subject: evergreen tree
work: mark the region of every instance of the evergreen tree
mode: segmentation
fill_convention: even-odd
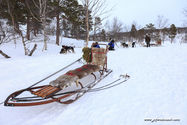
[[[150,23],[151,24],[146,24],[145,31],[145,33],[147,33],[151,36],[153,32],[154,32],[156,28],[155,29],[154,24]]]
[[[84,9],[82,6],[83,5],[79,5],[77,0],[64,0],[63,3],[63,10],[64,14],[62,18],[67,19],[67,20],[69,23],[70,26],[71,24],[71,37],[78,38],[80,38],[82,33],[85,31],[83,31],[84,27],[84,12],[85,14]]]
[[[72,37],[84,39],[86,38],[86,33],[87,35],[86,30],[87,32],[86,25],[86,14],[85,9],[82,5],[78,5],[77,9],[77,13],[76,13],[73,15],[77,14],[77,15],[74,21],[71,21],[71,22],[73,26],[72,25],[73,30],[71,30]],[[91,11],[89,11],[89,23],[88,21],[89,25],[89,30],[92,30],[93,24],[92,18],[91,15]]]
[[[76,38],[81,39],[79,38],[84,39],[85,39],[86,35],[86,31],[85,26],[86,28],[85,19],[85,11],[82,5],[79,5],[78,8],[77,12],[78,11],[77,15],[78,13],[77,17],[78,15],[78,18],[76,22],[76,24],[74,24],[76,28],[75,27],[76,32],[75,30],[76,34]]]
[[[8,6],[8,2],[10,6],[10,9],[11,13],[14,18],[14,22],[16,29],[15,27],[15,31],[19,33],[20,32],[19,30],[19,26],[20,24],[25,25],[26,23],[26,9],[24,0],[10,0],[8,1],[0,1],[0,6],[1,4],[0,9],[1,17],[4,19],[8,19],[8,20],[7,24],[9,25],[13,25],[12,22],[12,18],[9,13]]]
[[[171,43],[172,43],[177,33],[177,30],[175,25],[173,23],[170,27],[168,34],[169,38],[171,39]]]
[[[134,24],[133,24],[131,28],[131,29],[130,33],[132,38],[136,38],[137,34],[137,30]]]
[[[92,19],[91,12],[92,11],[88,10],[88,30],[87,32],[86,19],[86,10],[85,12],[86,8],[85,10],[86,6],[85,5],[83,13],[84,18],[83,16],[83,22],[84,24],[82,28],[84,28],[84,29],[86,33],[86,37],[84,38],[88,37],[89,32],[93,30],[93,23]]]
[[[144,40],[145,30],[143,27],[142,29],[138,30],[137,35],[137,42],[143,41]]]
[[[100,17],[95,17],[94,28],[94,39],[95,41],[95,36],[97,31],[99,31],[102,24],[101,21]]]
[[[60,22],[60,14],[64,12],[63,7],[63,1],[61,0],[51,0],[53,1],[49,0],[50,2],[49,3],[51,7],[53,10],[54,14],[51,14],[56,17],[56,22],[57,20],[56,27],[56,44],[59,45],[59,41],[60,31],[60,24],[59,26]]]

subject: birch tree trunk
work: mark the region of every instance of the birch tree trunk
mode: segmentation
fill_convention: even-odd
[[[57,13],[56,17],[57,21],[57,25],[55,26],[57,26],[56,33],[56,44],[59,45],[59,12],[57,11],[56,15]]]
[[[86,47],[88,47],[89,37],[89,25],[88,14],[88,10],[89,0],[87,0],[87,4],[86,8],[87,6],[86,11],[86,28],[87,26],[86,34],[87,32],[86,37]]]
[[[43,24],[44,36],[44,45],[46,51],[47,49],[47,40],[46,27],[46,21],[43,21],[42,24]]]
[[[28,15],[27,16],[27,39],[30,40],[30,19]]]
[[[169,20],[168,19],[164,19],[164,16],[157,15],[159,16],[158,17],[157,22],[156,22],[159,29],[160,29],[159,34],[159,39],[162,39],[161,34],[162,36],[162,31],[161,30],[165,28],[163,27],[168,27],[169,24],[168,23]],[[164,42],[164,40],[161,41]]]

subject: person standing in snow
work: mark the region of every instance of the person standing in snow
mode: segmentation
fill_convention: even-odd
[[[114,40],[110,38],[109,40],[111,41],[108,43],[109,47],[109,50],[114,50]]]
[[[145,41],[147,45],[147,47],[150,47],[150,44],[151,38],[147,35],[146,34]]]

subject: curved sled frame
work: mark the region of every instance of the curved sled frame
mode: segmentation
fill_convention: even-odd
[[[8,96],[4,103],[5,106],[33,106],[46,104],[54,102],[60,102],[60,100],[70,96],[76,93],[73,93],[67,94],[58,98],[52,98],[49,100],[42,101],[36,102],[23,103],[19,103],[19,102],[20,101],[16,102],[11,103],[7,101],[11,100],[11,98],[14,99],[14,97],[20,93],[24,92],[25,91],[32,91],[32,90],[42,88],[46,86],[40,86],[36,87],[30,88],[30,90],[27,90],[25,89],[15,92]]]
[[[17,91],[8,96],[4,103],[4,106],[34,106],[46,104],[54,102],[58,102],[64,104],[68,104],[72,103],[77,100],[82,96],[94,86],[97,85],[95,84],[93,86],[89,86],[87,90],[83,90],[84,88],[81,82],[78,83],[81,85],[81,88],[74,91],[72,91],[56,94],[58,92],[62,90],[58,87],[53,87],[50,85],[46,85],[34,87]],[[44,97],[42,95],[38,96],[37,94],[39,90],[40,91],[50,88],[56,88],[56,90],[51,93],[50,93]],[[33,94],[37,96],[28,97],[25,97],[15,98],[19,95],[25,91],[29,91],[32,95]],[[65,99],[71,96],[75,95],[76,94],[77,94],[75,99],[71,99],[64,101],[60,101],[63,99]],[[96,77],[92,72],[91,75],[93,75],[95,79],[92,83],[94,83],[96,82]],[[81,95],[78,94],[81,93]],[[57,96],[59,97],[54,97]],[[61,96],[58,96],[59,95]],[[31,100],[28,100],[29,99]]]

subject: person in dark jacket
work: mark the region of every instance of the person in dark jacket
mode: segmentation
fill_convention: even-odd
[[[93,47],[97,48],[101,48],[100,47],[98,43],[99,42],[97,42],[93,44]]]
[[[145,41],[147,45],[147,47],[150,47],[150,44],[151,38],[147,35],[146,34]]]
[[[109,47],[109,50],[114,50],[114,40],[113,40],[110,38],[109,40],[111,41],[108,43]]]

